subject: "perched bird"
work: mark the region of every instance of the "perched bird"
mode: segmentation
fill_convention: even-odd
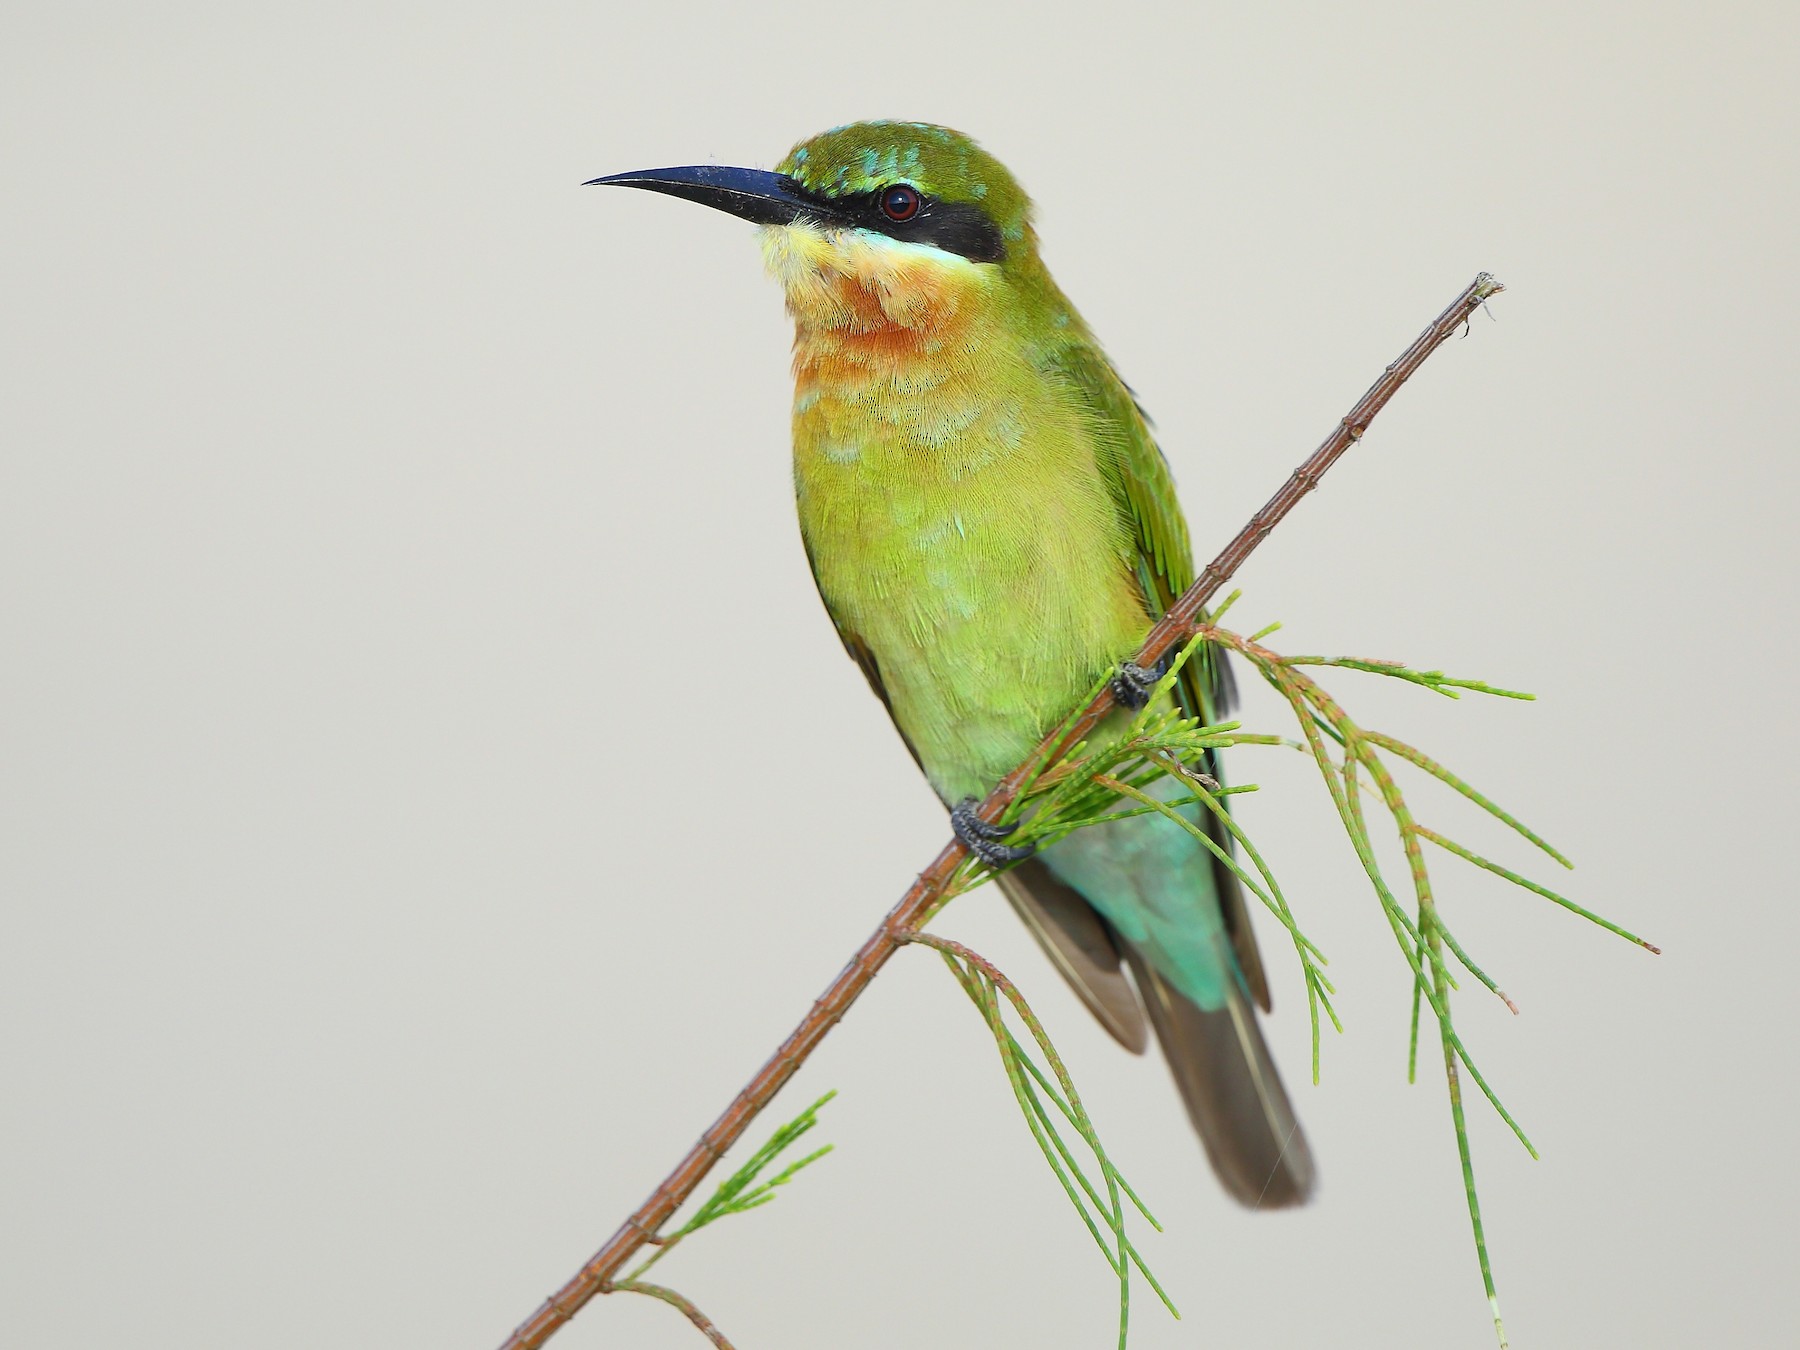
[[[926,123],[864,122],[829,131],[794,147],[774,171],[696,165],[613,175],[592,182],[647,189],[712,206],[760,225],[762,251],[795,323],[794,473],[801,530],[820,594],[837,630],[972,851],[1007,869],[998,882],[1087,1006],[1122,1045],[1141,1053],[1154,1028],[1194,1125],[1225,1188],[1246,1206],[1299,1204],[1312,1188],[1313,1164],[1251,1007],[1269,1007],[1266,981],[1237,880],[1176,823],[1152,813],[1082,829],[1031,857],[971,809],[1111,669],[1124,703],[1141,705],[1156,677],[1127,663],[1156,618],[1194,578],[1189,542],[1166,462],[1132,393],[1041,261],[1030,201],[1009,172],[965,135]],[[1215,721],[1227,694],[1222,665],[1189,663],[1176,688],[1182,713]],[[1211,814],[1189,806],[1223,844],[1229,841]],[[1119,735],[1125,713],[1094,733]]]

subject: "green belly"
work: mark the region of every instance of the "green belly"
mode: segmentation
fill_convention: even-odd
[[[916,462],[884,474],[867,454],[845,463],[816,458],[798,477],[801,524],[822,596],[841,632],[854,637],[872,656],[896,723],[945,801],[981,794],[1031,750],[1053,723],[1069,712],[1107,668],[1134,651],[1150,624],[1125,564],[1104,487],[1098,480],[1052,489],[1026,464],[998,460],[948,481]]]

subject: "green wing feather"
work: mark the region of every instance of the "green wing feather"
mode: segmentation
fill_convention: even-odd
[[[1138,550],[1138,573],[1158,614],[1192,582],[1194,571],[1186,523],[1179,508],[1167,462],[1151,435],[1148,420],[1129,388],[1097,347],[1084,342],[1060,349],[1053,357],[1052,372],[1073,386],[1093,418],[1096,444],[1103,450],[1099,467],[1122,514],[1131,522]]]
[[[1137,576],[1149,618],[1160,617],[1196,577],[1187,526],[1177,499],[1167,459],[1154,439],[1148,417],[1098,346],[1084,341],[1056,351],[1050,369],[1075,389],[1093,418],[1100,470],[1122,519],[1127,523],[1132,554],[1124,560]],[[1175,692],[1183,713],[1209,722],[1221,718],[1234,700],[1230,670],[1209,644],[1185,667]],[[1212,867],[1220,901],[1236,954],[1252,994],[1265,1011],[1271,1006],[1267,982],[1236,875],[1215,859]],[[1233,846],[1221,821],[1207,813],[1207,832],[1228,852]],[[1217,756],[1208,755],[1208,772],[1219,777]]]

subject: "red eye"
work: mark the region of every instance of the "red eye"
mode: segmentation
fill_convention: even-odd
[[[885,190],[880,197],[880,207],[885,217],[897,222],[907,221],[917,214],[921,205],[921,197],[915,189],[906,185],[898,185]]]

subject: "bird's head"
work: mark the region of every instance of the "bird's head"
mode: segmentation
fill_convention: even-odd
[[[636,187],[683,197],[758,223],[769,271],[781,282],[797,318],[827,326],[859,326],[873,322],[914,326],[980,292],[990,293],[1039,268],[1029,200],[1005,167],[963,133],[923,123],[872,121],[836,128],[796,145],[773,171],[707,166],[649,170],[597,179],[594,183]]]

